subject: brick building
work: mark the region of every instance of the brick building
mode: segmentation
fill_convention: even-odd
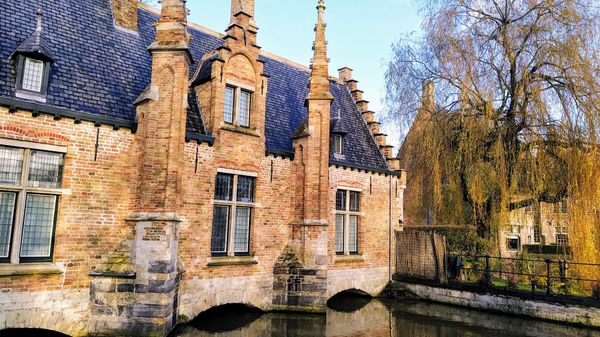
[[[0,328],[17,327],[47,328],[77,336],[92,333],[164,335],[178,322],[183,322],[212,307],[229,303],[243,303],[263,309],[323,311],[327,299],[341,291],[352,289],[374,294],[382,290],[391,274],[392,233],[402,217],[404,178],[398,164],[349,68],[340,69],[339,78],[329,77],[323,0],[319,0],[312,66],[308,68],[264,51],[258,45],[253,0],[232,0],[230,21],[224,35],[188,22],[184,0],[163,0],[160,12],[135,0],[24,1],[5,0],[0,3],[0,175]]]

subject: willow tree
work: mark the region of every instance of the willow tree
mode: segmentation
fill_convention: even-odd
[[[599,261],[599,245],[598,210],[600,206],[600,156],[598,144],[600,132],[600,56],[599,40],[600,7],[594,0],[428,0],[422,10],[424,17],[421,37],[406,36],[393,46],[393,57],[388,66],[386,75],[389,116],[405,129],[413,125],[401,155],[410,157],[413,164],[410,174],[424,192],[412,197],[407,191],[407,199],[415,198],[410,207],[430,207],[429,211],[407,210],[416,214],[431,213],[431,205],[439,223],[456,222],[463,216],[476,225],[479,236],[492,238],[498,225],[505,224],[508,212],[540,202],[554,203],[567,198],[570,204],[570,241],[578,243],[579,260]],[[428,83],[422,99],[421,83]]]

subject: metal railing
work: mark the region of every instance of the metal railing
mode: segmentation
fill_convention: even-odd
[[[487,255],[483,256],[453,255],[460,258],[455,273],[450,273],[452,266],[448,265],[449,273],[455,275],[451,282],[464,283],[474,283],[490,288],[501,288],[517,291],[529,291],[534,294],[544,290],[547,296],[562,296],[593,297],[599,300],[600,294],[600,264],[573,262],[567,260],[535,259],[499,257]]]

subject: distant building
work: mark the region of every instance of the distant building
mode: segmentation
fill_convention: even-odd
[[[566,200],[558,203],[541,203],[514,210],[509,214],[509,222],[502,227],[500,231],[500,251],[502,256],[507,257],[513,257],[520,253],[543,254],[567,254],[570,252],[568,227],[568,205]]]

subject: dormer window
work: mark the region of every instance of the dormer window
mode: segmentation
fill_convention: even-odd
[[[252,92],[242,88],[230,85],[227,85],[225,92],[224,119],[225,123],[248,128],[250,127],[250,119],[252,99]]]
[[[340,134],[335,134],[334,137],[334,153],[337,155],[343,155],[344,153],[344,136]]]
[[[15,96],[21,98],[45,102],[45,97],[47,90],[51,64],[54,60],[47,45],[43,37],[41,20],[42,16],[42,11],[37,11],[37,25],[36,30],[12,53],[11,58],[14,62],[17,76],[16,81]]]
[[[341,111],[338,110],[338,116],[332,119],[331,124],[332,141],[333,145],[333,150],[334,156],[338,157],[339,159],[343,159],[345,154],[345,137],[347,133],[347,129],[345,121],[341,117]]]

